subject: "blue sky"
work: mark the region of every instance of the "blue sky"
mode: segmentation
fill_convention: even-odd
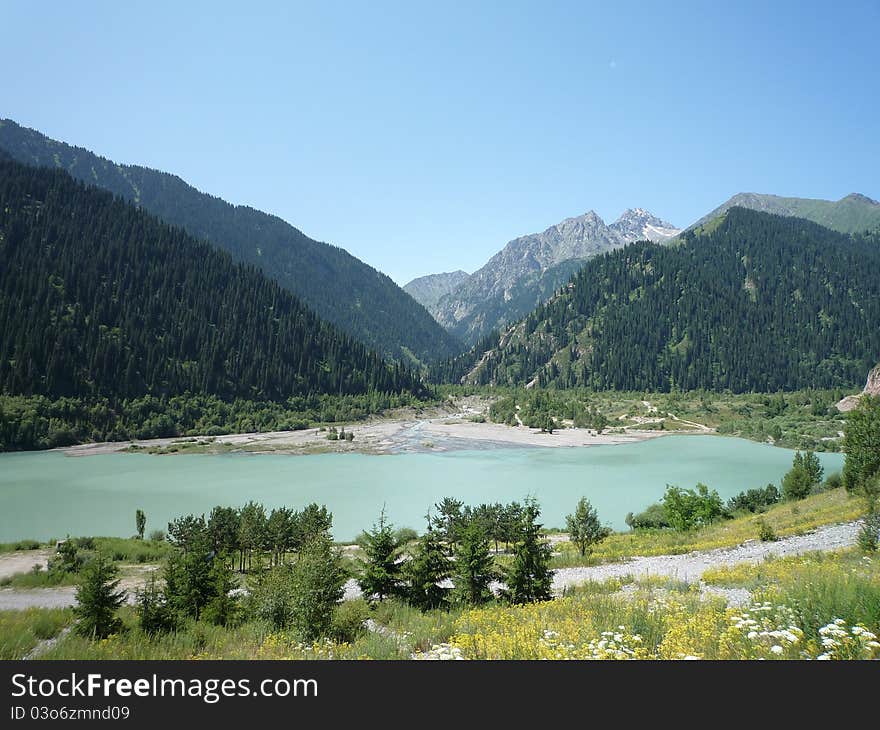
[[[879,2],[506,2],[194,3],[37,3],[6,0],[0,7],[0,65],[4,70],[0,115],[113,159],[172,171],[204,191],[281,216],[314,238],[340,245],[403,284],[416,275],[456,269],[475,270],[508,241],[593,208],[610,223],[627,207],[644,207],[677,225],[685,226],[739,191],[837,199],[855,190],[880,199],[880,42]]]

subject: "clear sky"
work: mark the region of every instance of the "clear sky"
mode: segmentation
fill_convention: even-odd
[[[0,6],[1,115],[120,162],[143,164],[178,174],[203,191],[279,215],[314,238],[340,245],[403,284],[414,276],[460,268],[473,272],[509,240],[593,209],[610,223],[629,207],[643,207],[679,226],[687,225],[740,190],[837,199],[855,190],[880,199],[880,2],[551,2],[277,2],[48,2],[4,0]]]

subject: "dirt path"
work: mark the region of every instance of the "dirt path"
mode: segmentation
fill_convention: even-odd
[[[40,608],[65,608],[75,605],[76,586],[59,586],[48,588],[0,588],[0,610],[22,610],[33,607]],[[123,566],[128,571],[134,573],[121,578],[119,588],[125,592],[125,602],[133,605],[135,598],[135,590],[145,584],[150,573],[157,566],[145,565]]]
[[[30,572],[34,566],[39,566],[45,570],[48,559],[53,553],[52,549],[39,549],[37,550],[18,551],[0,555],[0,579],[6,578],[18,573]]]

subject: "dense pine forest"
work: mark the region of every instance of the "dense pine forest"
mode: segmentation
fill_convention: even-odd
[[[478,347],[470,353],[472,372],[463,375],[465,358],[453,359],[434,369],[437,378],[483,384],[524,384],[609,389],[764,391],[857,386],[880,356],[880,234],[843,235],[804,220],[733,208],[721,219],[683,235],[680,244],[665,247],[643,241],[592,259],[555,297],[501,336],[499,344],[487,354]]]
[[[64,169],[75,178],[118,195],[171,224],[230,253],[235,260],[252,264],[304,301],[316,313],[352,337],[387,356],[407,364],[452,356],[464,348],[430,316],[428,312],[386,276],[338,247],[315,241],[279,218],[245,206],[234,206],[218,198],[200,192],[175,175],[137,166],[118,165],[87,150],[60,143],[8,120],[0,120],[0,146],[20,163]]]
[[[8,395],[102,400],[113,409],[126,400],[149,396],[160,400],[184,394],[210,395],[222,400],[277,401],[318,393],[353,396],[380,393],[425,394],[420,378],[402,365],[387,365],[379,356],[320,319],[291,294],[250,266],[234,263],[228,255],[151,216],[107,192],[83,185],[61,171],[29,167],[4,159],[0,164],[0,391]]]

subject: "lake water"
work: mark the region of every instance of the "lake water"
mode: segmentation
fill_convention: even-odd
[[[215,504],[240,505],[253,498],[269,507],[285,505],[298,509],[312,501],[327,505],[334,515],[334,537],[346,541],[373,524],[383,506],[394,525],[424,529],[426,510],[446,495],[472,504],[520,500],[531,493],[541,502],[543,524],[560,528],[580,497],[585,495],[596,508],[602,521],[622,530],[627,512],[637,512],[661,497],[668,483],[690,488],[701,480],[726,498],[745,489],[779,482],[791,464],[792,451],[734,438],[689,435],[665,437],[632,444],[577,448],[498,448],[489,450],[387,455],[339,454],[299,456],[275,455],[173,455],[114,454],[74,458],[55,452],[0,454],[0,542],[82,535],[132,535],[136,508],[146,511],[147,531],[166,528],[168,520],[186,513],[208,513]],[[827,473],[842,468],[843,454],[818,454]]]

